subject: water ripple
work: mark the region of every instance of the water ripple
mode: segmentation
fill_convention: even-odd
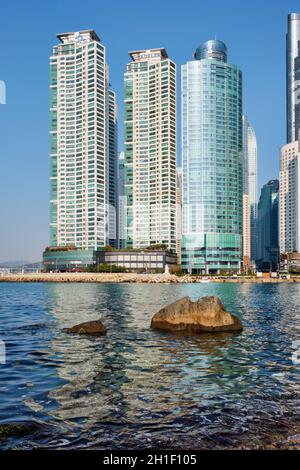
[[[228,447],[244,436],[263,436],[276,426],[285,429],[299,410],[299,368],[291,359],[300,330],[300,285],[280,285],[188,284],[184,285],[86,284],[8,284],[0,283],[0,337],[7,345],[7,363],[0,366],[0,422],[38,422],[39,426],[32,435],[0,441],[1,448],[147,448],[152,446],[166,448]],[[218,295],[228,310],[242,318],[245,330],[240,334],[172,335],[151,330],[149,326],[152,315],[163,306],[185,295],[195,299],[203,295]],[[79,322],[101,318],[109,330],[106,337],[92,338],[67,335],[63,329]]]

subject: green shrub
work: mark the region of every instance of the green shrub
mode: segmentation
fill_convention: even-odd
[[[116,248],[115,248],[110,245],[106,245],[104,248],[104,251],[116,251]]]
[[[123,266],[112,265],[105,263],[98,265],[92,265],[87,268],[88,273],[89,272],[98,273],[126,273],[127,271],[127,269]]]
[[[163,244],[154,244],[156,245],[151,245],[146,248],[146,251],[163,250],[167,250],[167,245]]]

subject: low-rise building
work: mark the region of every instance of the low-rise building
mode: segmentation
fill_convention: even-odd
[[[129,271],[138,272],[163,272],[166,270],[166,266],[175,266],[177,262],[177,257],[175,253],[165,250],[124,250],[120,249],[120,250],[97,251],[96,256],[96,261],[97,265],[105,264],[124,267]]]
[[[85,269],[96,262],[96,252],[92,249],[80,249],[73,246],[61,247],[51,247],[46,248],[43,254],[43,266],[44,270],[48,272],[55,271],[63,272],[74,271],[81,271]]]
[[[298,252],[293,252],[291,253],[287,253],[281,254],[280,259],[280,270],[281,272],[300,273],[300,253]]]
[[[83,271],[92,266],[101,265],[106,264],[106,265],[123,267],[132,272],[164,272],[167,267],[176,266],[177,261],[177,257],[175,253],[164,249],[153,249],[137,250],[121,249],[119,250],[110,248],[96,251],[92,250],[84,250],[69,246],[70,247],[48,247],[43,254],[43,266],[45,271],[49,272],[53,272],[57,271],[62,272]]]

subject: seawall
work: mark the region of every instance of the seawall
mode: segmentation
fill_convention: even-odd
[[[23,273],[25,274],[19,273],[15,274],[6,274],[0,275],[0,282],[64,282],[97,283],[195,283],[208,282],[203,280],[203,278],[195,276],[185,276],[179,277],[175,275],[167,274],[148,274],[126,273]],[[289,279],[242,277],[236,278],[227,278],[225,279],[211,278],[209,282],[222,283],[287,283],[300,282],[300,277],[297,277]]]

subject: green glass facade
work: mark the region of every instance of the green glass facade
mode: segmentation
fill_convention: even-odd
[[[182,267],[186,271],[201,273],[237,272],[241,268],[242,250],[242,221],[243,209],[242,205],[243,185],[243,136],[242,113],[242,75],[238,67],[227,63],[227,48],[221,41],[209,41],[196,50],[195,56],[196,60],[188,62],[182,66],[182,161],[183,183]]]
[[[272,270],[275,271],[278,269],[279,255],[279,180],[271,180],[262,187],[258,207],[258,238],[257,267],[259,270],[268,271]]]
[[[43,262],[44,268],[47,272],[54,271],[64,271],[81,270],[92,264],[96,263],[96,252],[93,250],[84,250],[76,249],[78,250],[55,251],[45,250],[43,254]]]

